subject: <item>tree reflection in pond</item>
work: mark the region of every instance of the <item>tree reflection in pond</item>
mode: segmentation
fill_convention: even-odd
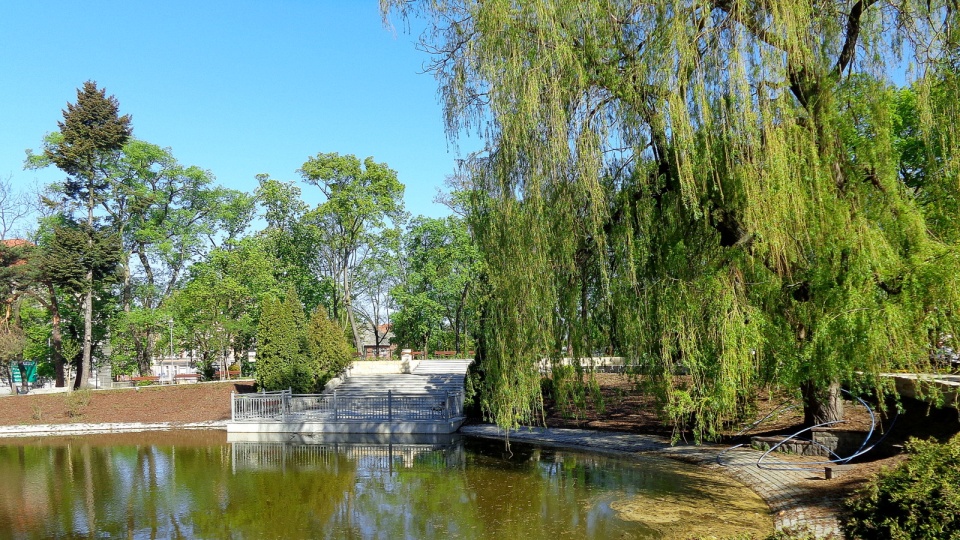
[[[755,494],[736,484],[704,474],[702,470],[670,461],[624,461],[601,456],[513,444],[511,456],[505,456],[502,443],[455,439],[443,442],[379,444],[339,442],[227,442],[223,432],[158,432],[0,441],[0,538],[30,538],[90,536],[148,538],[200,537],[205,538],[550,538],[685,538],[711,530],[711,524],[728,523],[728,530],[764,535],[772,529],[772,520]],[[693,527],[695,521],[708,528]]]

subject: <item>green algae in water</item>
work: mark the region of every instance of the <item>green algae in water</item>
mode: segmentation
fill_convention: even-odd
[[[641,493],[619,499],[610,505],[617,513],[620,519],[639,522],[655,530],[663,538],[703,538],[729,538],[739,536],[766,537],[772,531],[772,519],[768,506],[758,495],[735,480],[706,470],[684,467],[674,471],[683,477],[682,488],[668,493]]]
[[[422,442],[406,439],[381,444],[367,440],[299,438],[257,442],[227,442],[223,432],[168,432],[1,441],[0,455],[0,538],[86,537],[307,538],[521,538],[525,540],[572,538],[685,538],[716,535],[721,531],[769,533],[773,528],[770,513],[755,494],[723,476],[670,460],[622,460],[594,454],[555,450],[514,443],[508,453],[501,442],[454,438]]]

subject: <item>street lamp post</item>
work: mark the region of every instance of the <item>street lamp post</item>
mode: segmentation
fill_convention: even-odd
[[[170,338],[170,342],[169,346],[171,363],[173,362],[174,356],[173,330],[173,325],[174,321],[172,317],[167,321],[169,322]]]

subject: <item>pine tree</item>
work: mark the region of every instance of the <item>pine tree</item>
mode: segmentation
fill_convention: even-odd
[[[79,206],[86,210],[86,229],[92,232],[87,244],[92,252],[95,242],[92,233],[95,229],[94,210],[100,201],[101,192],[106,189],[109,171],[132,134],[130,115],[119,116],[119,104],[113,96],[107,97],[104,89],[97,88],[96,82],[88,81],[77,92],[77,100],[75,104],[68,103],[63,113],[64,120],[58,123],[61,138],[45,150],[45,156],[59,168],[69,175],[64,184],[64,193]],[[93,267],[87,269],[84,279],[84,331],[82,361],[74,387],[86,388],[91,370],[94,276]]]

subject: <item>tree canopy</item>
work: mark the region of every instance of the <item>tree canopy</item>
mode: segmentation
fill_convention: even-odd
[[[77,92],[77,102],[68,104],[63,113],[64,121],[58,122],[59,133],[48,138],[43,156],[68,175],[59,189],[67,203],[85,210],[85,231],[88,236],[87,245],[92,253],[94,247],[96,230],[94,212],[108,186],[107,179],[123,148],[132,135],[130,115],[119,116],[119,104],[114,96],[107,97],[105,89],[99,89],[94,81],[87,81]],[[77,372],[76,387],[88,388],[93,344],[94,269],[87,263],[84,281],[83,317],[84,321],[82,361]]]
[[[837,415],[837,387],[841,382],[861,390],[879,387],[878,373],[894,368],[927,369],[931,351],[942,335],[953,334],[960,301],[960,253],[953,237],[933,226],[941,202],[955,200],[960,166],[957,79],[949,54],[957,49],[957,8],[949,2],[687,0],[486,2],[384,0],[384,12],[418,13],[431,22],[421,42],[433,57],[451,137],[471,128],[487,136],[488,151],[470,164],[474,193],[468,217],[487,263],[490,292],[483,331],[488,414],[509,428],[536,416],[540,395],[537,360],[568,343],[576,357],[609,345],[636,364],[659,396],[661,411],[679,425],[690,423],[699,436],[709,436],[765,386],[803,389],[809,422]],[[912,81],[911,128],[905,131],[891,84],[905,73]]]
[[[361,335],[355,316],[354,306],[356,274],[383,236],[386,229],[400,227],[405,217],[403,202],[404,185],[397,180],[397,174],[384,163],[377,163],[371,156],[362,161],[353,155],[340,155],[336,153],[320,153],[305,162],[300,170],[304,181],[319,188],[326,200],[308,215],[319,240],[316,246],[320,249],[321,267],[333,285],[332,318],[345,323],[353,333],[356,350],[362,350]]]

